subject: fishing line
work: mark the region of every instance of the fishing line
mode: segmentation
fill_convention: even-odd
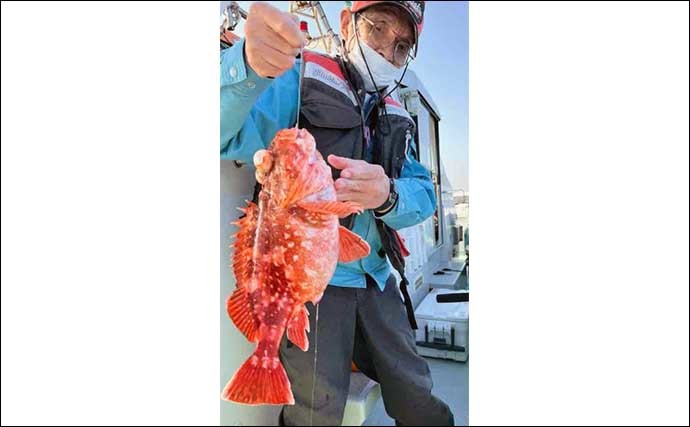
[[[315,388],[317,360],[318,348],[318,332],[319,310],[320,304],[316,303],[316,308],[315,330],[314,339],[314,363],[312,385],[312,397],[311,401],[310,422],[310,427],[313,426],[313,417],[315,397]]]

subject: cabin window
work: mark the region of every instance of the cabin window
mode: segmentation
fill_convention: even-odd
[[[418,147],[422,144],[419,143],[419,125],[417,115],[413,115],[411,116],[415,124],[415,132],[414,139],[412,142],[413,146],[412,147],[412,152],[414,159],[418,162],[420,162],[420,151]]]
[[[422,98],[420,98],[424,107],[423,113],[426,119],[428,140],[429,142],[426,148],[427,153],[425,165],[430,171],[436,195],[437,202],[435,211],[431,218],[433,223],[432,230],[429,230],[429,234],[428,238],[433,239],[434,247],[442,245],[444,240],[443,231],[443,217],[441,208],[442,198],[441,179],[440,156],[439,125],[438,127],[439,118],[435,114],[427,102]]]

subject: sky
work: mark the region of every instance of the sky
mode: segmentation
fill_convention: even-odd
[[[469,192],[468,179],[468,1],[431,1],[426,4],[423,32],[420,39],[417,57],[409,67],[415,72],[423,83],[441,112],[440,133],[441,158],[453,189]],[[339,33],[339,15],[345,1],[321,1],[329,22],[335,31]],[[274,6],[282,10],[288,11],[288,1],[268,1]],[[252,1],[238,1],[241,7],[248,11]],[[241,36],[243,28],[240,24],[235,32]],[[309,29],[315,32],[315,26],[310,21]],[[221,0],[221,11],[228,2]]]

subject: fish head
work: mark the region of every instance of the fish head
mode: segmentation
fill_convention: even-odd
[[[279,131],[268,149],[257,151],[254,157],[254,162],[257,169],[257,180],[265,186],[270,194],[274,197],[281,208],[285,208],[320,190],[333,183],[330,169],[317,149],[313,136],[305,129],[290,128]]]

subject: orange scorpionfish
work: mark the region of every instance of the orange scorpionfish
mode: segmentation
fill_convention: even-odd
[[[235,224],[239,227],[234,244],[233,271],[238,285],[226,303],[229,317],[249,341],[257,344],[256,350],[238,370],[224,388],[221,399],[249,405],[270,404],[295,404],[287,374],[279,358],[279,346],[285,331],[288,339],[303,351],[308,351],[309,314],[305,306],[306,302],[318,303],[335,270],[337,262],[351,262],[369,255],[369,245],[357,235],[340,225],[338,219],[363,210],[358,203],[337,201],[331,170],[316,148],[313,136],[304,129],[291,128],[279,131],[268,149],[256,151],[253,159],[256,169],[256,180],[263,185],[256,205],[250,201],[242,211],[246,214]]]

